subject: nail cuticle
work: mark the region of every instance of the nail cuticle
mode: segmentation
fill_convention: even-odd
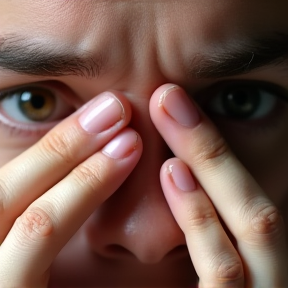
[[[159,107],[163,106],[163,104],[167,95],[174,90],[180,89],[179,88],[179,87],[175,85],[176,86],[172,86],[170,87],[161,94],[159,99],[158,106]]]

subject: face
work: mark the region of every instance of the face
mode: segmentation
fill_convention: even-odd
[[[189,286],[196,278],[187,250],[184,236],[173,217],[163,195],[159,179],[159,171],[162,163],[173,155],[151,122],[148,110],[149,100],[153,92],[163,83],[174,83],[183,87],[199,104],[223,134],[235,153],[274,202],[282,209],[286,200],[288,159],[286,124],[288,120],[288,103],[287,60],[288,42],[287,1],[225,0],[185,1],[37,1],[3,0],[0,6],[0,96],[2,93],[0,108],[0,167],[35,143],[56,124],[98,94],[109,89],[121,91],[131,103],[133,112],[131,126],[142,136],[144,148],[142,158],[133,172],[116,193],[97,209],[61,252],[55,262],[51,274],[51,285],[83,286]],[[19,91],[36,93],[47,100],[47,105],[35,114],[27,103],[17,107],[16,100]]]

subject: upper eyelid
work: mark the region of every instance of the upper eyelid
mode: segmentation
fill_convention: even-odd
[[[0,102],[3,98],[7,97],[7,94],[15,92],[19,90],[26,89],[28,90],[34,88],[44,89],[49,90],[53,92],[58,96],[65,102],[76,109],[80,106],[82,106],[82,103],[79,98],[75,93],[69,86],[64,83],[57,80],[43,80],[45,81],[40,81],[36,82],[28,83],[7,87],[3,89],[0,88]]]

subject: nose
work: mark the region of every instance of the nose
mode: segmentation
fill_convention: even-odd
[[[132,191],[126,193],[122,191],[117,191],[118,195],[107,201],[89,220],[87,228],[88,239],[91,249],[99,255],[104,257],[118,259],[130,259],[135,258],[142,263],[149,264],[154,264],[160,262],[165,258],[176,258],[182,256],[186,251],[185,240],[183,235],[166,206],[164,200],[157,196],[153,197],[147,193],[137,200],[133,197],[135,199],[128,199],[124,204],[121,198]],[[134,190],[133,193],[137,193],[140,191]],[[154,189],[153,193],[157,192]]]
[[[180,229],[171,213],[162,191],[159,178],[159,174],[160,168],[163,162],[172,155],[170,150],[155,128],[150,119],[149,115],[142,114],[141,117],[136,117],[131,125],[138,131],[142,138],[143,142],[143,154],[137,166],[125,182],[90,218],[87,223],[86,229],[88,242],[92,250],[98,254],[104,257],[120,259],[125,258],[136,259],[141,262],[147,264],[153,264],[161,261],[165,258],[176,258],[187,253],[184,235]],[[145,125],[140,123],[145,121]]]

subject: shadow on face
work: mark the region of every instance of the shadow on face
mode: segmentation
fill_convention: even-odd
[[[189,286],[196,277],[185,243],[185,237],[175,221],[164,198],[159,180],[159,170],[164,161],[173,156],[170,150],[153,125],[148,110],[149,100],[154,90],[162,84],[170,82],[183,86],[190,95],[200,103],[224,135],[237,155],[273,200],[280,203],[283,199],[287,184],[285,172],[288,168],[286,123],[288,106],[276,104],[260,119],[237,119],[219,108],[215,99],[223,92],[220,88],[214,94],[211,88],[215,84],[242,80],[270,82],[287,89],[288,85],[286,79],[287,63],[278,60],[287,57],[284,52],[276,49],[280,44],[288,46],[287,1],[182,1],[67,1],[55,2],[29,1],[7,1],[0,3],[0,67],[0,89],[11,89],[23,84],[28,91],[34,82],[52,91],[70,107],[67,111],[75,110],[101,92],[110,89],[122,91],[131,102],[133,114],[130,126],[137,130],[143,139],[144,151],[139,164],[118,191],[93,214],[62,251],[55,263],[52,275],[52,283],[107,286],[121,283],[125,286]],[[39,133],[28,133],[17,126],[17,134],[7,123],[0,127],[0,165],[4,165],[41,138],[47,131],[43,130]],[[260,95],[264,88],[257,82]],[[246,97],[250,92],[245,90],[241,92]],[[268,56],[272,48],[274,52],[273,57]],[[269,52],[264,54],[265,43]],[[280,100],[275,90],[275,99]]]

